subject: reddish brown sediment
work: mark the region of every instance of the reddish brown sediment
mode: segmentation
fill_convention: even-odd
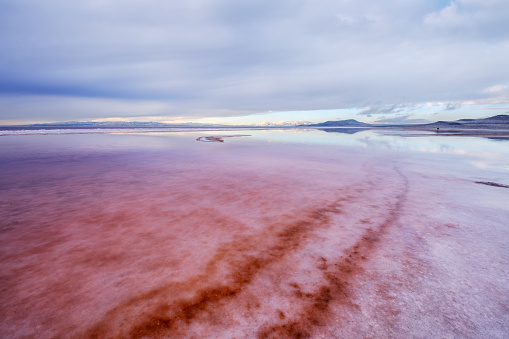
[[[321,324],[332,302],[349,298],[345,279],[339,281],[333,258],[317,257],[316,271],[309,275],[307,286],[300,281],[305,275],[299,273],[294,277],[297,288],[288,286],[284,279],[276,276],[278,272],[286,274],[284,267],[301,266],[301,259],[312,259],[306,252],[306,246],[319,243],[324,231],[333,230],[342,235],[340,218],[352,218],[348,212],[344,217],[345,207],[366,199],[363,194],[376,186],[373,181],[360,179],[356,185],[342,189],[326,202],[321,200],[308,203],[306,208],[284,214],[274,213],[271,224],[259,226],[244,234],[249,229],[236,218],[224,216],[215,209],[185,211],[178,209],[167,210],[166,195],[154,187],[140,188],[135,193],[129,190],[116,192],[123,203],[144,201],[141,206],[130,205],[109,211],[102,210],[92,195],[83,196],[79,193],[82,188],[76,188],[79,197],[75,202],[71,199],[61,200],[61,209],[54,206],[51,214],[43,214],[31,221],[21,214],[17,217],[26,220],[11,225],[36,225],[42,233],[12,233],[17,239],[29,245],[26,249],[4,247],[4,262],[22,261],[29,254],[29,266],[14,267],[6,279],[6,291],[12,291],[20,281],[18,276],[45,277],[27,294],[21,293],[13,302],[26,302],[27,306],[35,303],[35,309],[41,309],[52,296],[59,306],[70,309],[87,304],[87,295],[96,300],[94,288],[102,295],[120,288],[131,294],[128,298],[115,298],[112,307],[104,308],[100,320],[83,329],[71,323],[64,325],[57,317],[43,313],[48,322],[56,325],[46,332],[49,336],[72,332],[74,337],[111,337],[186,336],[194,331],[206,334],[206,330],[192,329],[199,326],[216,332],[235,324],[234,314],[247,313],[241,322],[248,323],[252,336],[270,326],[263,320],[266,314],[273,314],[282,324],[276,326],[301,333],[311,333],[314,327]],[[223,193],[195,195],[197,189],[188,187],[174,194],[175,201],[188,208],[202,199],[208,204],[235,204],[241,196],[246,212],[251,203],[269,216],[270,209],[289,211],[285,204],[286,195],[274,201],[275,194],[272,183],[265,188],[253,190],[254,198],[246,194],[232,197]],[[188,255],[190,248],[180,247],[172,248],[163,246],[171,237],[171,230],[200,238],[200,232],[205,232],[215,241],[225,239],[219,246],[201,249],[197,252],[212,253],[209,261],[172,277],[167,281],[155,274],[173,267],[180,267],[179,259],[196,266],[200,257]],[[129,279],[117,278],[114,286],[98,286],[96,281],[110,272],[115,273],[121,267]],[[221,176],[221,191],[236,193],[238,189],[227,176]],[[135,278],[153,270],[147,277],[154,277],[156,282],[140,288]],[[338,272],[342,274],[355,274],[348,258]],[[92,188],[102,195],[109,191],[86,180],[87,192]],[[369,226],[369,219],[363,218],[357,231],[351,230],[353,236],[360,236],[362,229]],[[74,219],[69,226],[64,224],[66,214],[59,214],[56,220],[53,213],[71,213]],[[267,301],[274,297],[281,298],[281,305],[276,303],[267,310]],[[192,186],[203,188],[205,183],[191,175]],[[141,250],[154,259],[145,260],[136,253]],[[140,272],[129,272],[132,259]],[[185,240],[184,244],[200,247],[200,242]],[[53,192],[41,189],[42,196],[54,196]],[[228,241],[228,230],[234,231],[237,236]],[[148,221],[147,227],[137,228],[142,219]],[[281,187],[287,192],[292,192],[292,186],[286,184]],[[85,280],[85,291],[75,284]],[[49,278],[46,273],[55,270],[57,276]],[[171,225],[170,230],[156,225],[161,223]],[[296,189],[292,201],[304,190]],[[149,209],[150,218],[140,212]],[[263,286],[266,282],[273,291],[266,290]],[[164,258],[164,253],[173,257],[170,261]],[[313,192],[314,187],[310,186],[305,194]],[[287,309],[287,303],[294,303],[292,309]],[[284,181],[279,179],[276,184],[281,185]],[[338,246],[338,255],[344,247]],[[239,179],[245,187],[247,181]],[[129,181],[135,178],[121,178]],[[264,200],[273,202],[267,205]]]
[[[188,332],[186,328],[194,321],[205,323],[203,314],[215,313],[218,306],[227,305],[253,282],[255,276],[299,249],[310,237],[311,233],[331,226],[331,215],[343,213],[339,207],[345,200],[341,200],[323,208],[317,208],[309,212],[304,212],[300,219],[285,223],[271,225],[265,232],[241,239],[228,244],[219,249],[214,257],[208,264],[204,274],[180,285],[180,289],[190,286],[194,289],[188,299],[178,299],[171,303],[164,297],[174,286],[167,286],[149,292],[148,296],[139,296],[114,309],[98,324],[88,331],[87,337],[95,337],[125,335],[136,339],[149,336],[181,336]],[[286,322],[275,325],[261,325],[257,335],[261,337],[280,336],[305,337],[313,332],[314,327],[322,325],[326,322],[331,303],[344,307],[356,308],[348,288],[354,276],[362,272],[362,263],[369,255],[387,228],[396,219],[402,197],[398,197],[396,204],[391,210],[388,217],[376,230],[368,229],[362,239],[344,253],[345,257],[338,262],[330,265],[325,258],[319,257],[317,268],[323,272],[322,282],[317,281],[318,285],[315,292],[303,292],[298,284],[294,283],[294,297],[302,307],[297,311],[300,317],[287,319],[285,314],[278,310],[278,319]],[[130,329],[127,333],[115,333],[119,328],[107,326],[123,314],[128,314],[133,304],[146,303],[153,310],[138,315],[132,321]],[[227,263],[231,271],[217,283],[203,287],[194,287],[201,286],[200,282],[218,275],[218,266]]]
[[[13,173],[1,194],[9,203],[0,205],[7,228],[0,236],[0,253],[2,265],[2,315],[1,336],[32,336],[37,331],[42,338],[69,335],[74,337],[127,335],[153,313],[167,319],[178,313],[185,317],[194,317],[192,324],[206,324],[217,315],[228,314],[223,308],[234,299],[234,308],[254,312],[253,329],[257,326],[267,295],[251,301],[243,293],[252,294],[260,288],[258,280],[254,285],[253,280],[273,273],[273,265],[282,262],[309,240],[317,236],[314,227],[323,228],[336,211],[328,182],[325,191],[321,178],[308,175],[310,169],[327,174],[332,168],[315,168],[315,162],[295,160],[287,164],[254,154],[253,160],[244,155],[242,162],[209,162],[207,170],[197,169],[195,159],[188,164],[169,165],[165,157],[146,156],[150,161],[136,161],[113,158],[75,159],[62,165],[59,158],[38,163],[37,172],[23,164]],[[180,320],[171,327],[185,333],[189,326]],[[333,187],[341,188],[344,184],[339,180]],[[266,167],[273,170],[268,177]],[[350,182],[359,180],[356,174]],[[343,177],[350,178],[345,169]],[[341,194],[348,195],[346,188]]]
[[[156,310],[148,314],[138,314],[134,323],[129,331],[129,337],[138,338],[171,332],[186,333],[182,329],[197,317],[200,312],[214,312],[213,307],[221,302],[226,302],[237,295],[248,285],[252,282],[254,276],[261,270],[266,269],[271,264],[282,259],[309,237],[308,233],[326,225],[329,221],[328,213],[341,213],[334,204],[304,214],[303,219],[291,222],[286,225],[271,225],[266,232],[251,237],[247,237],[228,244],[219,249],[207,266],[204,274],[189,281],[180,284],[179,288],[200,285],[200,281],[210,278],[217,274],[217,266],[222,263],[227,263],[230,267],[231,272],[224,278],[228,283],[221,282],[216,285],[203,287],[195,291],[193,296],[186,300],[177,300],[172,304],[168,304],[163,301],[149,305]],[[94,337],[109,336],[113,334],[107,326],[111,321],[110,317],[114,318],[119,316],[135,303],[143,302],[150,304],[150,300],[157,299],[176,286],[167,286],[149,292],[146,296],[139,296],[112,310],[106,318],[89,331],[86,337]],[[261,239],[265,240],[269,246],[257,248]]]
[[[259,151],[228,143],[214,152],[185,138],[187,149],[118,155],[104,154],[90,157],[68,156],[17,158],[13,155],[9,167],[0,161],[0,212],[2,216],[0,238],[0,337],[145,338],[258,337],[262,338],[351,337],[488,337],[504,333],[507,304],[504,245],[505,220],[493,205],[503,211],[506,190],[484,188],[445,172],[446,156],[441,162],[408,160],[403,156],[390,156],[331,148],[275,145]],[[486,272],[497,279],[483,280]],[[476,204],[464,197],[476,195]],[[486,177],[475,172],[467,177]]]
[[[358,308],[351,293],[351,286],[357,275],[363,273],[363,265],[376,249],[388,228],[396,222],[408,189],[408,182],[398,169],[397,171],[404,179],[405,185],[394,206],[389,212],[387,218],[375,228],[370,228],[355,245],[345,251],[345,255],[337,263],[329,264],[325,258],[320,258],[317,262],[317,268],[323,271],[323,284],[313,293],[302,293],[298,285],[293,285],[296,289],[296,297],[306,300],[306,306],[300,311],[299,316],[284,323],[263,326],[258,333],[258,338],[303,338],[310,337],[316,326],[324,326],[329,322],[331,313],[331,305],[334,305],[334,317],[341,317],[341,314]]]

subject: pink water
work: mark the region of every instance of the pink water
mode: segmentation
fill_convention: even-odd
[[[251,137],[227,138],[224,143],[197,142],[198,133],[11,136],[3,137],[0,152],[0,214],[2,222],[0,237],[0,338],[114,338],[181,337],[189,338],[372,337],[508,337],[509,325],[509,189],[476,184],[480,180],[509,184],[508,143],[477,138],[434,139],[373,135],[334,135],[321,132],[253,132]]]

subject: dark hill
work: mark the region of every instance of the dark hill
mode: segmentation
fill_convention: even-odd
[[[486,118],[478,119],[462,119],[456,121],[459,122],[463,124],[505,124],[509,123],[509,115],[497,115],[495,116]]]
[[[349,119],[347,120],[332,121],[328,121],[321,123],[308,125],[306,126],[319,127],[357,127],[355,126],[362,127],[366,127],[371,125],[361,122],[360,122],[354,119]]]
[[[441,128],[443,127],[475,129],[509,129],[509,115],[497,115],[492,117],[477,119],[462,119],[455,121],[438,121],[434,123],[423,125],[420,126],[437,127]]]
[[[336,127],[351,128],[353,129],[364,128],[372,129],[377,128],[406,128],[422,130],[434,130],[447,131],[468,129],[473,130],[477,129],[481,130],[509,130],[509,115],[497,115],[492,117],[477,119],[461,119],[454,121],[439,121],[427,124],[405,124],[383,125],[367,124],[353,119],[334,121],[328,121],[321,123],[300,126],[307,127],[330,128]],[[333,129],[327,130],[329,133]]]

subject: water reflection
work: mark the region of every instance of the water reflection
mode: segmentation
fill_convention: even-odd
[[[292,130],[209,131],[106,134],[0,136],[0,271],[2,275],[0,337],[168,337],[173,335],[205,337],[311,337],[323,334],[327,337],[372,337],[372,328],[362,329],[362,324],[377,324],[381,337],[412,337],[427,332],[429,325],[415,322],[415,300],[425,300],[438,315],[431,323],[439,323],[443,312],[464,318],[476,328],[498,328],[506,310],[495,308],[492,300],[509,295],[506,271],[497,269],[507,263],[507,227],[508,143],[480,138],[399,135],[367,130],[351,134],[300,129]],[[401,330],[383,332],[396,313],[405,330],[417,328],[413,336]],[[468,336],[447,322],[438,336]],[[195,139],[249,133],[242,138],[225,138],[223,142],[203,143]],[[478,314],[478,307],[471,307],[470,303],[486,305],[493,319]],[[469,297],[462,286],[477,286],[481,292]],[[450,304],[450,295],[462,296]],[[481,270],[481,279],[470,273]]]
[[[330,133],[320,130],[295,130],[285,131],[282,130],[278,131],[252,131],[253,136],[259,139],[274,142],[319,145],[330,145],[378,149],[383,149],[396,151],[419,152],[436,152],[460,154],[485,151],[505,154],[509,153],[509,142],[505,142],[500,139],[495,139],[479,137],[447,136],[439,136],[432,132],[422,132],[394,131],[358,130],[354,133]]]
[[[349,134],[353,134],[364,131],[369,130],[368,128],[319,128],[318,130],[330,133],[336,133]]]
[[[410,132],[412,131],[349,129],[340,129],[322,130],[308,129],[295,129],[291,130],[242,130],[242,134],[249,134],[249,137],[239,138],[228,138],[221,149],[228,149],[239,146],[247,147],[247,151],[261,150],[270,145],[281,144],[311,147],[318,145],[358,149],[375,152],[436,153],[485,157],[491,154],[492,157],[505,156],[509,153],[509,143],[506,139],[454,136],[441,136],[431,132]],[[7,136],[1,137],[0,150],[0,156],[18,156],[22,154],[34,154],[45,155],[58,153],[65,154],[84,155],[96,152],[131,152],[135,151],[156,152],[160,150],[179,150],[194,149],[214,152],[220,149],[214,146],[207,147],[198,145],[193,141],[202,137],[213,137],[219,135],[239,135],[237,131],[141,132],[135,131],[131,133],[113,134],[104,133],[98,134],[31,135]]]

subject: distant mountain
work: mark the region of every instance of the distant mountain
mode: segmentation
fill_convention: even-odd
[[[495,115],[497,116],[479,119],[462,119],[454,121],[439,121],[428,124],[399,124],[387,125],[367,124],[353,119],[333,121],[327,121],[315,124],[305,124],[295,125],[303,122],[267,123],[262,126],[252,126],[246,125],[238,126],[215,124],[189,123],[177,123],[172,124],[156,122],[134,122],[118,121],[96,122],[89,122],[73,121],[50,123],[10,126],[0,126],[1,130],[14,130],[59,129],[80,129],[103,128],[209,128],[278,128],[298,126],[299,127],[312,127],[321,129],[340,127],[344,129],[348,128],[352,128],[352,132],[357,129],[364,128],[368,129],[381,128],[407,128],[424,130],[435,129],[451,129],[455,128],[464,129],[490,129],[509,130],[509,115]]]
[[[362,127],[371,129],[378,128],[389,128],[393,127],[400,128],[423,129],[450,128],[473,129],[509,129],[509,115],[495,115],[497,116],[479,119],[462,119],[455,121],[439,121],[428,124],[393,124],[391,125],[387,124],[381,125],[364,123],[353,119],[334,121],[327,121],[322,123],[305,125],[299,125],[302,127],[316,127],[320,128],[337,127],[350,127],[355,128]]]
[[[480,119],[461,119],[456,121],[459,122],[463,124],[472,124],[470,123],[479,124],[505,124],[509,123],[509,115],[496,115],[496,116]]]
[[[462,123],[455,121],[435,121],[437,122],[426,124],[423,125],[428,126],[435,126],[435,125],[439,126],[443,125],[454,126],[461,126],[462,124]]]
[[[41,127],[163,127],[168,125],[164,123],[154,122],[135,122],[117,121],[95,122],[68,121],[66,122],[45,123],[28,125],[28,126]]]
[[[183,123],[171,124],[156,122],[134,122],[118,121],[96,122],[67,121],[67,122],[46,123],[25,125],[9,126],[3,126],[6,128],[17,128],[40,129],[49,129],[72,128],[144,128],[168,128],[175,127],[173,128],[186,127],[228,127],[225,125],[193,123]]]
[[[365,123],[361,122],[360,122],[354,119],[349,119],[347,120],[331,121],[327,121],[322,123],[306,125],[302,125],[300,126],[319,127],[368,127],[372,125],[368,124]]]
[[[289,127],[302,126],[311,124],[311,122],[302,120],[298,121],[286,121],[268,122],[260,123],[253,126],[262,127]]]
[[[492,117],[477,119],[461,119],[454,121],[438,121],[430,124],[420,125],[418,126],[436,127],[441,128],[445,128],[449,127],[453,128],[482,129],[509,129],[509,115],[497,115]]]

